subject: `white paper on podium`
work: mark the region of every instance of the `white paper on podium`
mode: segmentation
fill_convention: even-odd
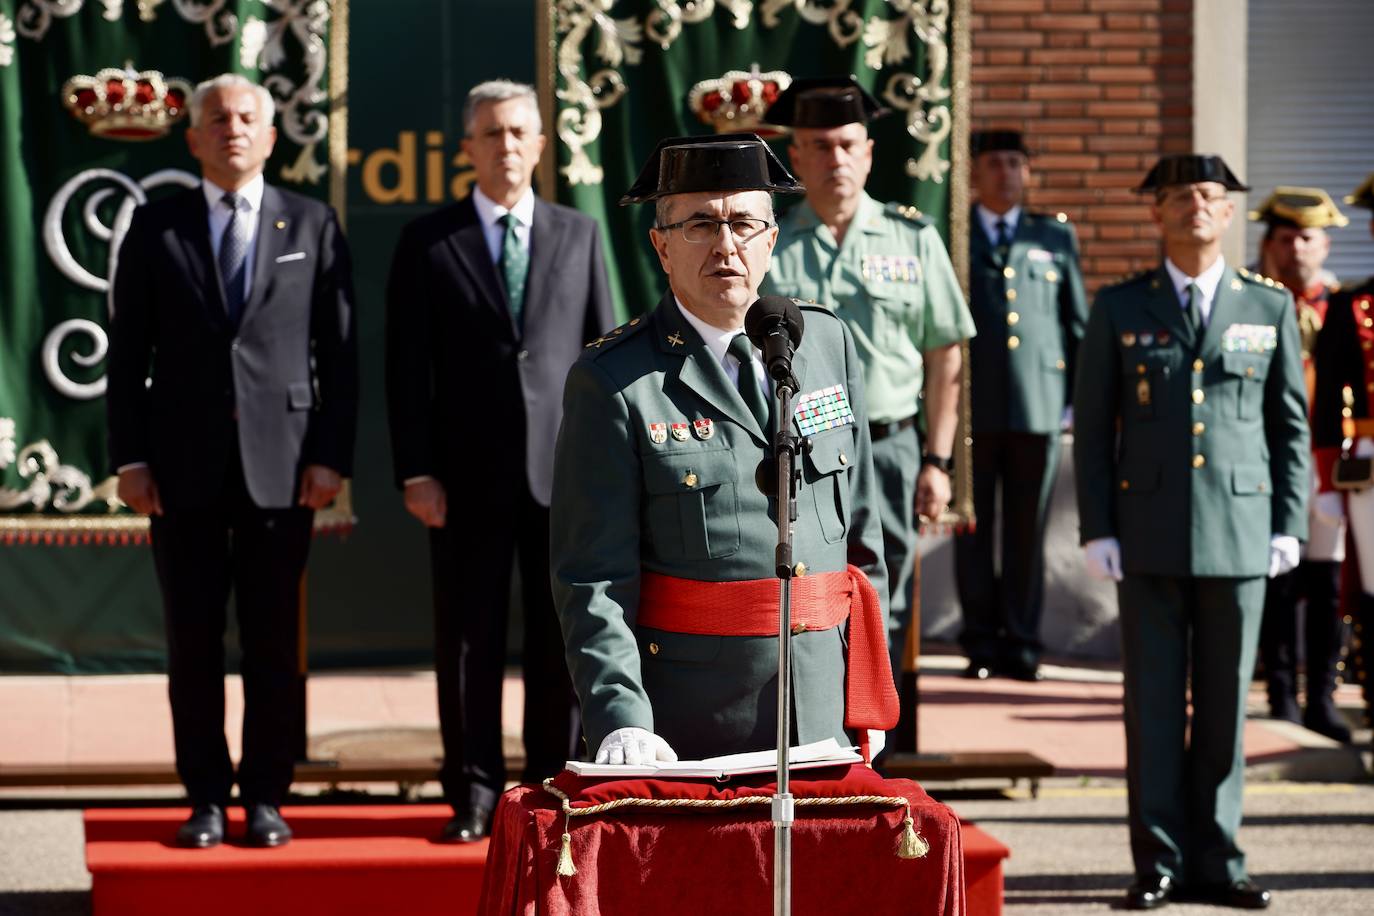
[[[683,760],[672,762],[659,762],[652,765],[618,765],[568,761],[564,767],[576,775],[595,778],[635,778],[644,777],[721,779],[729,776],[773,772],[777,764],[777,750],[768,750],[721,756],[699,760]],[[832,737],[822,741],[790,748],[788,755],[790,767],[797,770],[864,762],[855,748],[843,746]]]

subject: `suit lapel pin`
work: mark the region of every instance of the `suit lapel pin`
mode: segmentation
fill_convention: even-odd
[[[1136,343],[1137,338],[1134,332],[1127,331],[1121,334],[1120,340],[1123,347],[1128,348],[1133,347]]]
[[[688,425],[685,423],[673,423],[669,426],[672,438],[677,441],[686,441],[689,437]]]
[[[647,425],[651,441],[655,444],[662,444],[666,442],[667,438],[667,424],[662,422],[652,422]]]
[[[277,220],[274,225],[277,230],[283,230],[286,226],[286,221],[282,220]]]
[[[674,347],[684,344],[685,342],[676,332],[667,337],[667,342]]]
[[[704,441],[712,438],[714,434],[713,420],[706,418],[701,418],[693,421],[693,427],[696,434],[699,439]]]

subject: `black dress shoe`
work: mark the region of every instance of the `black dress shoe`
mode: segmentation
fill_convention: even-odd
[[[247,827],[245,837],[247,845],[255,847],[276,847],[288,844],[294,834],[282,817],[276,806],[267,804],[246,804],[245,808]]]
[[[176,835],[176,845],[185,848],[208,848],[219,845],[224,840],[226,820],[223,808],[215,804],[200,804],[193,807],[192,814],[179,828]]]
[[[1042,680],[1042,675],[1036,662],[1020,659],[1015,659],[1003,663],[999,668],[998,673],[1006,677],[1020,681],[1035,682]]]
[[[1166,905],[1177,885],[1170,876],[1157,875],[1138,879],[1126,892],[1124,900],[1124,908],[1132,910],[1147,910],[1160,908]]]
[[[1271,690],[1269,699],[1270,707],[1270,718],[1274,720],[1291,722],[1298,725],[1301,721],[1301,717],[1298,705],[1295,698],[1290,694],[1275,691]]]
[[[968,679],[985,680],[991,677],[993,673],[990,661],[982,659],[970,659],[967,667],[962,673],[962,677]]]
[[[1244,909],[1266,909],[1270,904],[1272,897],[1271,891],[1260,887],[1248,879],[1244,879],[1227,883],[1189,887],[1189,899],[1220,906]]]
[[[1329,697],[1323,701],[1309,702],[1301,723],[1305,728],[1344,744],[1352,743],[1351,730],[1345,723]]]
[[[478,841],[487,836],[490,828],[491,812],[484,808],[476,806],[458,811],[444,826],[437,841],[443,843],[469,843]]]

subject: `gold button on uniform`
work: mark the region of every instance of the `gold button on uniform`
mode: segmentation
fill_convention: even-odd
[[[1144,363],[1140,363],[1136,365],[1136,370],[1139,375],[1145,375],[1147,372],[1147,368]]]
[[[803,577],[807,571],[807,565],[803,562],[798,562],[793,569],[794,576],[799,577]]]
[[[698,477],[695,473],[689,472],[684,477],[682,483],[689,488],[695,487],[698,481]]]
[[[1202,389],[1195,389],[1192,394],[1192,399],[1195,404],[1202,404],[1205,400],[1205,395]]]
[[[807,630],[806,624],[800,623],[796,623],[791,628],[791,632],[793,636],[799,635]]]
[[[1062,359],[1056,360],[1055,367],[1056,369],[1063,370],[1066,368],[1066,362]]]
[[[841,452],[838,457],[840,465],[848,465],[848,460],[847,456],[845,453]]]
[[[1201,436],[1205,431],[1205,424],[1201,422],[1195,422],[1192,427],[1192,434],[1195,436]]]
[[[1014,268],[1010,266],[1006,266],[1003,271],[1003,276],[1008,279],[1012,279],[1016,276],[1016,272]]]
[[[1203,371],[1204,365],[1203,361],[1200,359],[1195,359],[1192,366],[1194,372],[1199,372]]]
[[[1129,480],[1123,479],[1120,483],[1120,489],[1124,491],[1129,490],[1130,486]]]
[[[1057,272],[1053,270],[1046,271],[1045,277],[1046,281],[1052,283],[1056,282],[1058,278]]]
[[[1206,460],[1204,455],[1199,454],[1194,456],[1192,460],[1192,466],[1195,468],[1201,468],[1205,466]]]
[[[1368,328],[1374,327],[1374,319],[1366,317],[1362,321],[1363,327]]]
[[[1013,350],[1017,349],[1020,345],[1020,341],[1019,337],[1013,335],[1008,338],[1007,343],[1008,349]]]
[[[1252,365],[1248,367],[1246,367],[1245,374],[1248,377],[1253,377],[1255,374],[1255,369]]]
[[[1006,291],[1006,297],[1008,301],[1015,301],[1018,295],[1017,290],[1013,288]]]
[[[660,653],[660,648],[657,643],[651,642],[648,647],[649,651],[651,655],[656,655]]]
[[[1019,314],[1013,311],[1008,313],[1007,318],[1007,323],[1010,327],[1016,325],[1019,321]]]

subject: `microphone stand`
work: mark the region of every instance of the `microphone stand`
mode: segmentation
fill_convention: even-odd
[[[791,626],[791,587],[794,570],[792,556],[793,525],[797,516],[796,498],[799,475],[795,469],[796,459],[803,445],[803,439],[791,433],[790,417],[798,383],[789,372],[786,378],[777,381],[774,392],[778,400],[777,429],[774,438],[776,477],[771,481],[762,480],[775,484],[774,493],[777,499],[778,542],[775,552],[775,573],[779,581],[778,686],[776,792],[772,800],[772,822],[774,826],[774,900],[773,913],[777,916],[791,916],[791,830],[794,820],[794,799],[790,791],[790,780]]]

